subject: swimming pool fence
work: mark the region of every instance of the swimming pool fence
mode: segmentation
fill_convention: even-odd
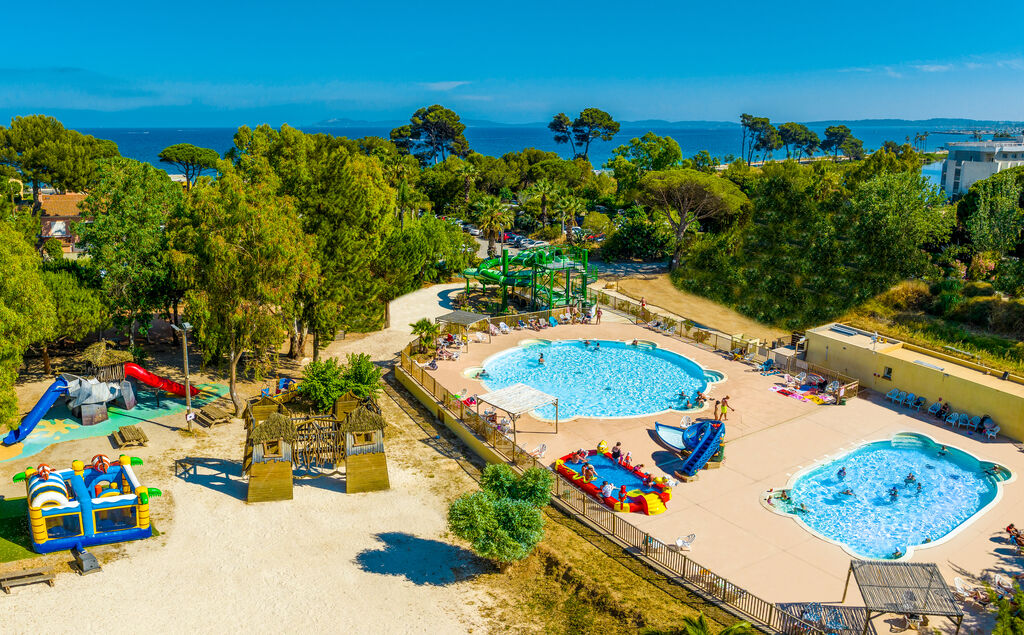
[[[730,335],[718,330],[678,316],[665,315],[655,312],[635,301],[597,290],[591,290],[592,297],[601,307],[624,316],[641,325],[648,325],[657,322],[659,333],[717,352],[734,353],[741,357],[749,356],[749,363],[761,364],[769,358],[773,359],[773,368],[781,373],[797,374],[801,372],[816,373],[830,382],[838,381],[843,388],[842,393],[845,398],[853,398],[859,393],[859,380],[842,374],[828,368],[809,363],[793,355],[773,355],[772,350],[780,345],[779,341],[766,343],[736,335]]]
[[[676,583],[772,632],[817,634],[826,632],[819,627],[783,610],[776,605],[754,595],[696,562],[672,545],[665,544],[631,523],[623,516],[590,497],[527,450],[515,444],[510,437],[462,402],[462,396],[450,392],[414,361],[412,355],[419,347],[417,339],[403,349],[395,371],[401,383],[403,374],[434,400],[429,403],[416,391],[410,390],[427,408],[465,441],[467,431],[475,442],[467,445],[488,462],[506,462],[519,471],[532,467],[539,467],[553,472],[552,503],[559,510],[623,547],[630,554]]]

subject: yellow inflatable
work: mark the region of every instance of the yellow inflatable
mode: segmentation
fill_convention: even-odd
[[[599,454],[603,454],[608,451],[608,446],[606,441],[603,440],[598,443],[597,447],[597,451]]]

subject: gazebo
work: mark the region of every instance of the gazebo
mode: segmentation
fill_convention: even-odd
[[[555,433],[558,433],[558,399],[525,384],[518,383],[477,397],[477,411],[479,415],[479,403],[487,403],[507,413],[511,417],[513,428],[513,443],[517,445],[516,428],[516,422],[522,414],[545,405],[554,404],[555,408]]]
[[[490,316],[467,311],[457,310],[436,318],[434,323],[441,324],[452,324],[458,326],[461,335],[465,336],[465,340],[467,344],[467,350],[469,339],[468,334],[470,327],[481,321],[489,319]],[[490,342],[490,334],[488,329],[487,336]]]
[[[853,560],[850,564],[843,597],[845,601],[851,575],[855,578],[864,602],[866,613],[863,633],[867,633],[868,626],[873,616],[890,613],[912,616],[936,616],[947,617],[957,626],[956,633],[960,631],[964,615],[962,610],[955,600],[936,564],[932,563],[914,563],[867,561]]]

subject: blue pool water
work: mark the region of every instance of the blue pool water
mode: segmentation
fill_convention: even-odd
[[[626,486],[627,491],[640,490],[647,492],[658,491],[653,487],[644,485],[642,480],[633,472],[622,467],[612,460],[602,454],[590,455],[587,460],[595,469],[596,476],[595,483],[599,488],[604,480],[613,484],[617,494],[620,486]],[[582,468],[582,463],[578,462],[568,461],[564,464],[579,473]]]
[[[823,536],[841,543],[858,556],[879,559],[891,558],[896,551],[906,555],[909,548],[940,540],[993,501],[997,494],[999,481],[1011,476],[1005,469],[997,478],[984,473],[991,466],[960,450],[949,448],[945,456],[939,455],[940,447],[925,436],[906,433],[897,435],[891,440],[867,444],[842,457],[813,469],[799,478],[789,491],[791,500],[786,509]],[[807,512],[796,511],[802,502],[808,508]],[[846,469],[845,478],[840,478],[838,472],[841,467]],[[889,491],[897,487],[897,498],[891,498]],[[906,477],[912,473],[916,481],[906,482]],[[847,488],[853,492],[853,496],[841,494]],[[787,504],[775,498],[776,507]],[[917,481],[923,489],[917,491]]]
[[[705,391],[707,384],[704,370],[694,362],[678,354],[656,348],[631,346],[627,343],[593,339],[587,347],[580,339],[551,342],[537,342],[505,351],[488,359],[483,365],[487,375],[483,381],[488,390],[497,390],[520,382],[559,398],[559,418],[566,419],[579,416],[594,417],[624,417],[650,414],[672,409],[685,409],[686,402],[679,397],[682,390],[692,399],[698,391]],[[536,410],[540,417],[554,419],[554,406],[546,406]],[[546,362],[542,366],[538,361],[542,353]],[[595,350],[594,342],[600,342],[600,350]]]

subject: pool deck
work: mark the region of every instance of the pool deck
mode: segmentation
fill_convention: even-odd
[[[897,432],[920,432],[943,444],[959,447],[980,459],[1000,463],[1018,475],[1024,471],[1024,453],[1005,436],[991,442],[939,424],[926,415],[889,405],[881,394],[866,392],[842,406],[819,406],[776,394],[769,389],[780,377],[763,376],[749,365],[725,359],[722,355],[639,327],[606,312],[602,325],[559,326],[539,332],[524,330],[493,337],[490,343],[473,343],[457,362],[443,362],[431,375],[452,392],[467,389],[469,394],[487,392],[480,382],[463,376],[462,371],[525,339],[646,339],[726,375],[726,380],[711,386],[712,399],[731,395],[726,437],[726,459],[720,468],[701,471],[698,481],[678,484],[666,512],[657,516],[627,514],[629,521],[667,543],[691,533],[698,535],[689,557],[764,599],[777,602],[840,602],[851,556],[839,546],[816,537],[791,518],[763,509],[759,495],[767,489],[784,487],[796,471],[867,441],[887,439]],[[957,575],[970,584],[980,584],[983,575],[1021,573],[1024,562],[1006,542],[1004,528],[1010,521],[1024,526],[1024,478],[1001,484],[1001,497],[991,509],[944,542],[929,548],[917,548],[910,562],[936,562],[950,584]],[[581,447],[593,449],[600,440],[622,443],[635,460],[659,475],[659,465],[671,470],[675,457],[653,440],[654,421],[678,425],[681,413],[669,412],[658,415],[620,419],[579,418],[561,422],[556,436],[553,423],[524,415],[517,426],[518,443],[529,450],[545,442],[549,461]],[[963,632],[986,632],[988,615],[978,615],[967,609]],[[856,606],[861,599],[853,583],[846,604]],[[945,629],[947,621],[934,618],[933,625]],[[710,407],[689,416],[710,416]],[[882,616],[874,625],[881,631],[885,626]]]

